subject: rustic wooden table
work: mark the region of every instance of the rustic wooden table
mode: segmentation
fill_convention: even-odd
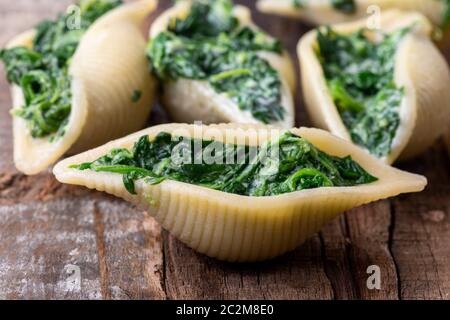
[[[449,160],[441,141],[427,154],[413,161],[399,164],[400,168],[426,175],[430,184],[424,193],[407,195],[358,208],[346,213],[325,227],[322,231],[296,250],[272,261],[258,264],[230,264],[217,261],[195,253],[165,232],[149,215],[118,199],[82,188],[60,185],[49,171],[30,178],[21,174],[13,167],[12,150],[11,120],[8,112],[11,102],[7,83],[1,71],[0,89],[0,298],[23,299],[253,299],[450,299],[450,175]],[[29,28],[44,17],[53,17],[67,6],[70,0],[0,0],[0,48],[15,34]],[[268,16],[263,16],[255,11],[255,20],[275,36],[280,37],[294,56],[297,40],[308,29],[296,21]],[[381,290],[368,290],[366,269],[371,265],[378,265],[381,270]],[[300,89],[297,91],[297,125],[309,125],[302,105]],[[163,111],[156,107],[151,124],[168,120]],[[162,0],[158,12],[169,6],[172,1]],[[240,1],[253,7],[253,1]]]

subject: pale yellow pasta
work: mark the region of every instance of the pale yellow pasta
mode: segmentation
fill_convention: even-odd
[[[259,145],[279,135],[283,130],[260,125],[248,125],[226,124],[205,126],[178,124],[167,124],[150,128],[97,148],[59,162],[54,169],[54,173],[59,182],[84,186],[106,192],[122,198],[149,212],[166,229],[183,242],[198,252],[223,260],[244,262],[265,260],[276,256],[295,248],[316,232],[326,223],[344,211],[370,202],[404,193],[421,191],[427,183],[424,177],[400,171],[385,164],[354,145],[325,131],[305,128],[290,130],[295,134],[305,138],[318,148],[331,155],[342,157],[349,155],[367,171],[378,178],[377,182],[351,187],[340,187],[320,188],[300,191],[269,197],[251,197],[222,192],[203,187],[170,180],[166,180],[156,185],[150,185],[141,180],[136,181],[136,195],[130,194],[125,188],[120,174],[73,169],[68,166],[93,161],[109,152],[112,148],[129,148],[143,135],[148,135],[152,139],[160,132],[166,132],[184,136],[207,139],[212,139],[226,143],[245,143],[249,145]]]
[[[153,0],[142,0],[123,5],[107,13],[96,21],[85,33],[72,59],[69,71],[71,78],[72,102],[71,111],[65,133],[62,137],[51,142],[48,137],[34,139],[30,134],[25,120],[19,117],[13,117],[14,161],[17,169],[27,174],[35,174],[44,170],[55,162],[65,153],[77,153],[138,130],[143,127],[150,112],[155,90],[155,81],[150,74],[145,54],[146,40],[141,29],[144,18],[155,9],[157,2]],[[28,31],[9,42],[8,48],[20,46],[31,47],[35,31]],[[23,95],[20,87],[13,85],[12,92],[13,108],[23,107]],[[132,102],[132,96],[135,89],[143,93],[138,102]]]
[[[163,84],[164,88],[163,92],[162,101],[174,121],[179,122],[188,122],[201,121],[205,123],[235,122],[238,123],[260,123],[260,121],[252,116],[251,112],[240,109],[237,104],[224,94],[217,93],[206,81],[193,80],[187,79],[179,79],[176,81],[167,81]],[[285,110],[284,120],[277,123],[272,124],[280,127],[289,128],[294,125],[295,115],[293,99],[292,95],[295,89],[295,76],[293,64],[287,52],[280,55],[270,52],[260,52],[259,55],[271,64],[272,67],[278,72],[282,85],[281,91],[282,95],[281,104]],[[161,32],[167,30],[169,23],[176,18],[184,19],[189,13],[192,3],[191,1],[179,1],[175,6],[169,9],[162,14],[155,20],[150,29],[150,38],[154,38]],[[235,6],[232,13],[237,17],[241,25],[253,28],[257,28],[251,20],[251,15],[248,8],[241,6]]]
[[[448,87],[450,80],[450,75],[447,63],[442,55],[430,39],[432,28],[428,20],[422,15],[418,13],[407,13],[392,9],[381,16],[381,30],[388,33],[414,24],[413,30],[404,37],[399,44],[395,57],[394,81],[399,88],[404,88],[404,95],[399,109],[400,119],[400,124],[392,143],[390,153],[382,159],[387,163],[393,163],[397,158],[404,159],[413,157],[421,153],[431,146],[437,138],[446,132],[450,119],[450,91]],[[350,135],[341,118],[329,91],[321,64],[317,56],[316,29],[301,37],[297,50],[300,61],[303,92],[307,108],[313,122],[317,126],[328,130],[344,139],[351,140]],[[333,25],[333,29],[341,33],[350,33],[360,29],[365,26],[366,20],[360,20],[355,22]]]

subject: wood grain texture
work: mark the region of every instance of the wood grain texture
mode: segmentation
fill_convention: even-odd
[[[12,162],[11,123],[8,112],[11,103],[7,83],[2,75],[0,81],[0,201],[0,298],[25,299],[248,299],[450,299],[450,220],[450,178],[449,159],[442,144],[438,144],[430,153],[415,160],[399,165],[403,169],[424,174],[430,179],[430,186],[421,194],[407,195],[351,210],[329,224],[318,234],[294,251],[271,261],[257,264],[230,264],[217,261],[194,252],[168,234],[147,214],[120,200],[81,188],[59,184],[48,171],[36,176],[28,177],[16,172]],[[0,0],[0,46],[4,45],[12,36],[31,27],[44,17],[55,17],[71,0],[18,0],[14,1]],[[254,13],[255,21],[274,36],[279,37],[291,53],[298,68],[295,56],[295,47],[300,36],[309,29],[296,21]],[[366,283],[368,277],[367,268],[375,264],[381,268],[381,290],[368,290]],[[308,125],[309,121],[303,107],[299,85],[296,93],[297,125]],[[163,109],[156,104],[148,125],[170,121]],[[161,0],[158,11],[149,17],[147,25],[163,10],[171,5],[170,0]],[[253,7],[253,0],[236,1]],[[79,280],[75,277],[79,267]]]

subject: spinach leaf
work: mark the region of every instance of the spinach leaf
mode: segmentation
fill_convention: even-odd
[[[19,47],[0,50],[0,60],[4,61],[8,81],[20,86],[24,94],[25,104],[21,108],[13,110],[13,115],[26,119],[31,136],[35,138],[49,137],[51,141],[64,135],[66,126],[71,110],[71,81],[68,71],[71,58],[75,52],[83,34],[95,20],[122,2],[118,0],[83,0],[79,2],[80,10],[80,26],[76,29],[69,28],[68,20],[73,13],[68,13],[61,15],[54,21],[46,20],[37,25],[32,48]]]
[[[271,196],[306,189],[337,186],[351,186],[369,183],[377,180],[349,157],[342,158],[331,156],[319,150],[305,139],[287,132],[259,147],[225,144],[215,141],[203,140],[174,136],[168,133],[161,132],[151,142],[147,136],[142,136],[135,144],[132,150],[122,149],[114,149],[108,154],[92,162],[70,166],[80,170],[90,170],[122,174],[125,187],[132,194],[136,193],[134,181],[145,178],[147,183],[156,184],[168,179],[184,182],[230,193],[251,196]]]
[[[22,47],[6,50],[4,49],[0,50],[0,59],[4,61],[8,81],[12,83],[19,84],[23,76],[30,70],[38,69],[41,65],[42,58],[42,54]]]
[[[400,123],[400,118],[398,110],[404,95],[404,89],[396,87],[394,81],[395,55],[398,43],[411,28],[405,28],[388,35],[382,35],[382,39],[376,43],[368,40],[365,34],[366,30],[362,29],[349,35],[338,34],[329,27],[319,31],[317,37],[319,48],[317,54],[321,62],[331,95],[345,125],[348,129],[354,142],[364,147],[379,158],[388,155],[391,150],[392,143]]]
[[[331,0],[331,3],[334,8],[346,14],[350,14],[355,13],[356,9],[356,7],[355,0]]]
[[[190,14],[183,20],[178,19],[172,22],[169,31],[159,33],[148,45],[147,54],[151,63],[153,73],[163,81],[182,79],[206,80],[219,93],[225,94],[235,101],[240,109],[250,111],[255,118],[265,123],[277,122],[284,119],[284,109],[281,103],[281,83],[277,71],[272,68],[268,62],[258,56],[257,51],[269,51],[281,54],[282,50],[280,42],[273,39],[263,32],[239,25],[237,20],[232,14],[232,2],[228,0],[212,1],[202,1],[198,0],[193,2]]]

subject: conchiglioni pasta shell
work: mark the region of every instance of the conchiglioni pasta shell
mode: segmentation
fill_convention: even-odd
[[[179,122],[188,122],[201,121],[205,123],[238,122],[236,123],[260,123],[260,121],[254,118],[250,112],[241,110],[231,99],[224,94],[219,94],[211,87],[207,81],[203,81],[186,79],[179,79],[175,81],[166,81],[163,85],[164,89],[162,101],[174,121]],[[260,52],[259,55],[267,61],[278,73],[282,83],[282,99],[281,103],[286,111],[284,120],[277,123],[271,123],[280,127],[289,128],[294,125],[295,115],[292,93],[294,92],[296,83],[294,69],[292,61],[287,52],[280,55],[270,52]],[[178,18],[183,19],[189,14],[192,1],[179,1],[175,6],[167,10],[163,13],[155,20],[150,29],[150,38],[155,38],[159,33],[168,29],[169,24],[173,19]],[[257,28],[251,20],[250,10],[242,6],[235,6],[233,10],[234,14],[239,20],[241,24],[253,28]]]
[[[258,145],[279,135],[282,130],[260,125],[246,125],[228,124],[205,126],[177,124],[166,124],[147,129],[116,141],[59,162],[54,169],[54,173],[59,182],[84,186],[106,192],[122,198],[148,211],[162,226],[187,245],[199,252],[218,259],[230,261],[258,261],[272,258],[295,248],[315,233],[326,223],[344,211],[357,206],[403,193],[420,191],[427,185],[424,177],[404,172],[389,166],[378,160],[356,146],[325,131],[305,128],[290,130],[295,134],[304,137],[317,147],[329,154],[342,157],[349,155],[370,173],[378,178],[378,182],[352,187],[318,188],[269,197],[251,197],[232,194],[170,180],[166,180],[157,185],[150,185],[141,180],[136,182],[137,195],[131,195],[124,187],[122,176],[118,174],[70,169],[70,165],[90,162],[106,154],[114,147],[131,148],[140,136],[147,135],[152,139],[160,132],[168,132],[177,135],[208,139],[229,143]]]
[[[365,17],[373,16],[387,10],[394,9],[398,9],[408,11],[416,11],[422,13],[436,25],[441,25],[445,9],[445,5],[444,1],[430,0],[354,0],[356,7],[356,12],[349,14],[344,13],[333,7],[331,0],[306,0],[305,6],[301,8],[293,7],[294,0],[258,0],[257,7],[260,11],[267,13],[298,18],[311,24],[318,25],[334,24],[352,21]]]
[[[14,159],[17,169],[27,174],[37,174],[55,162],[66,152],[75,153],[83,151],[142,128],[150,112],[155,90],[155,81],[150,74],[145,54],[146,41],[140,28],[146,15],[156,8],[156,0],[141,0],[115,9],[101,17],[85,33],[72,59],[69,72],[72,78],[72,106],[65,135],[51,143],[48,138],[33,138],[30,134],[25,120],[19,117],[13,117]],[[35,31],[29,31],[12,40],[7,47],[25,46],[31,47]],[[21,88],[13,84],[12,91],[13,108],[20,108],[23,104],[24,100]],[[134,90],[142,91],[142,95],[139,101],[131,102]]]
[[[429,38],[432,28],[427,19],[419,13],[407,13],[392,9],[381,16],[382,30],[388,33],[414,24],[413,30],[404,37],[399,44],[395,57],[394,80],[398,87],[403,87],[405,91],[403,100],[399,109],[400,119],[400,124],[392,144],[391,153],[382,159],[387,163],[393,163],[397,158],[404,159],[413,157],[426,150],[440,136],[446,131],[450,117],[450,91],[448,87],[450,76],[448,66],[444,58]],[[316,126],[329,130],[334,134],[347,140],[351,140],[350,135],[341,118],[329,91],[321,64],[317,56],[316,30],[312,30],[300,39],[297,49],[300,61],[303,92],[307,108],[312,120]],[[334,25],[333,29],[341,33],[351,33],[365,26],[365,19],[356,22]]]

